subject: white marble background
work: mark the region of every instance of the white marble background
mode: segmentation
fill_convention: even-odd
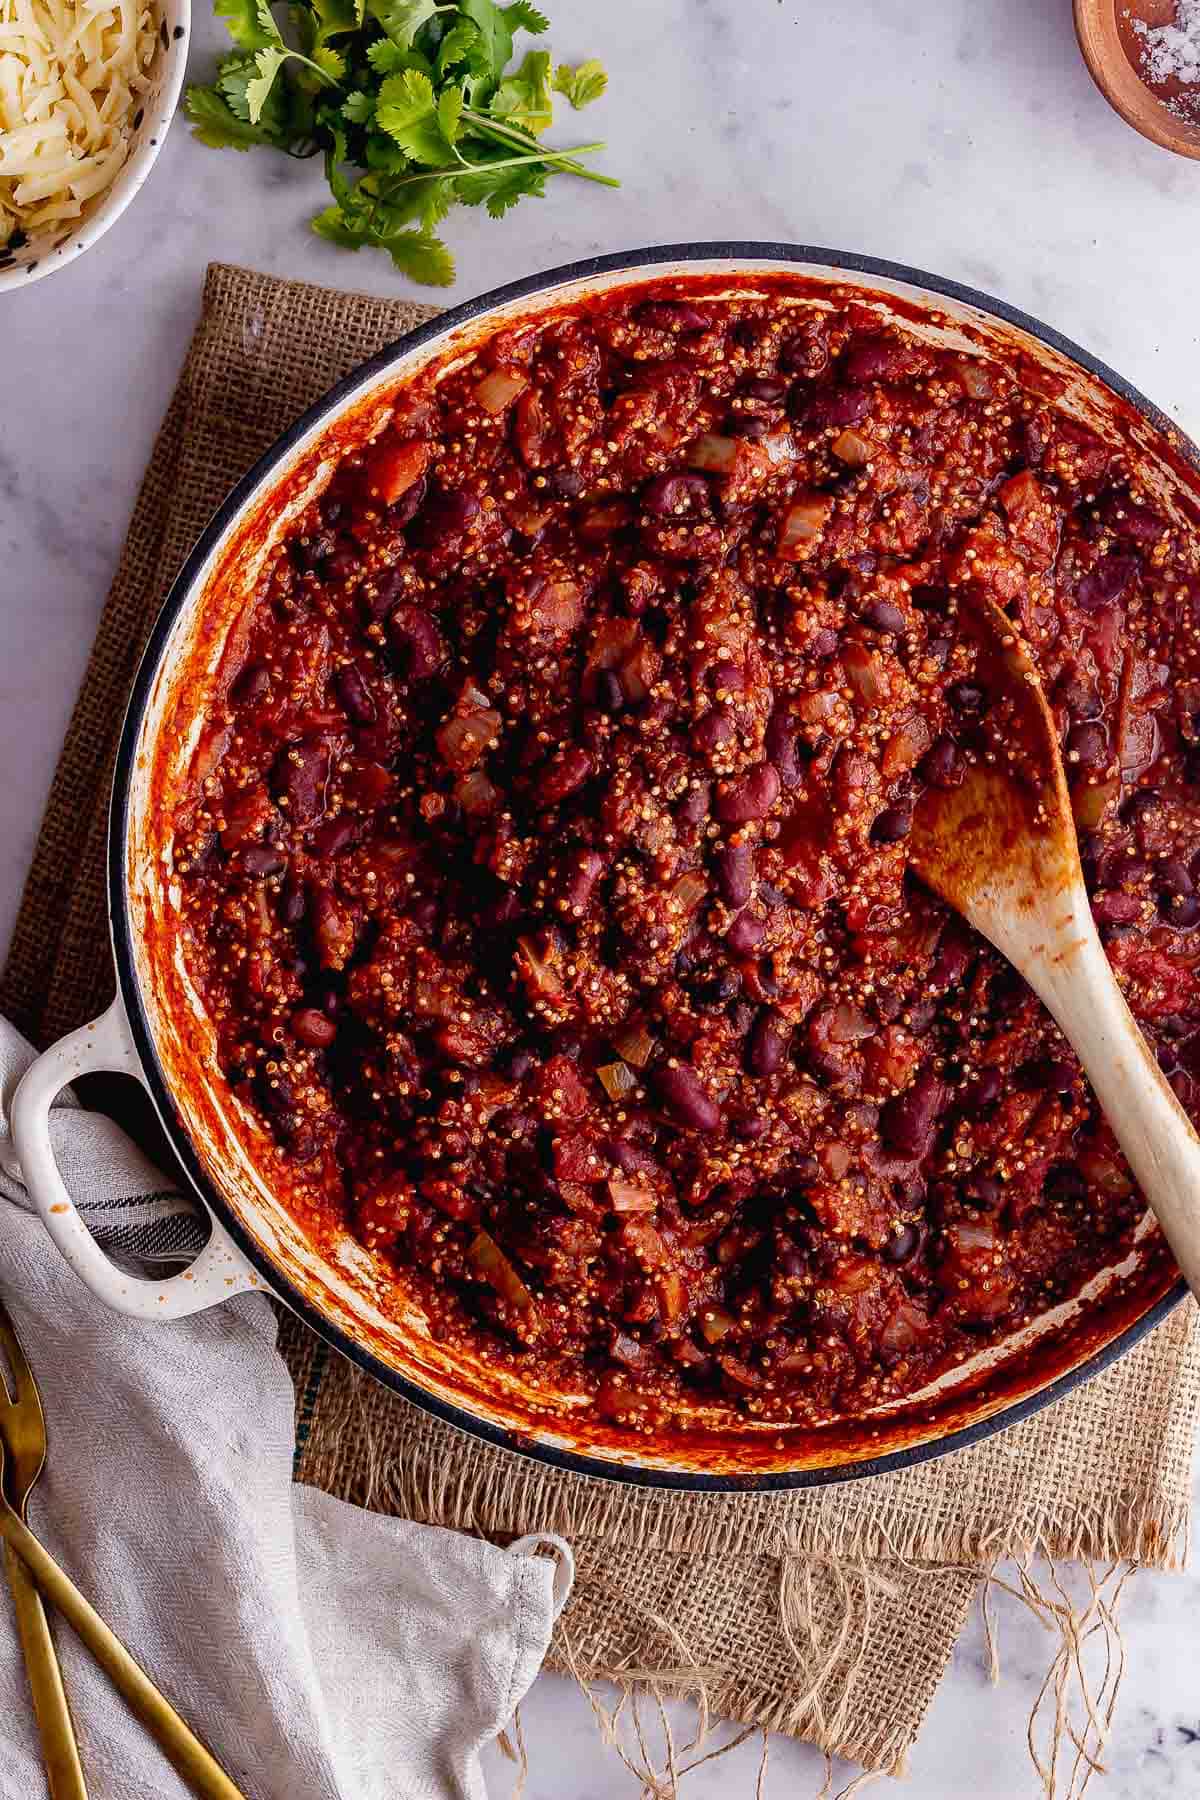
[[[1092,87],[1075,49],[1067,0],[606,0],[548,0],[556,54],[603,57],[613,76],[609,97],[562,131],[610,140],[605,167],[625,181],[619,193],[559,180],[500,226],[472,213],[450,219],[448,233],[459,260],[458,297],[583,254],[685,239],[776,237],[875,253],[960,278],[1026,307],[1099,353],[1200,434],[1200,169],[1146,144],[1118,121]],[[260,151],[211,153],[175,126],[146,190],[106,239],[58,276],[0,300],[0,762],[0,943],[7,937],[50,777],[143,467],[196,317],[203,265],[211,257],[390,295],[402,290],[388,263],[322,246],[304,227],[324,194],[318,169]],[[1132,1583],[1123,1615],[1129,1660],[1109,1764],[1093,1791],[1106,1800],[1200,1797],[1200,1579],[1140,1576]],[[1005,1674],[995,1691],[986,1684],[979,1628],[969,1628],[912,1761],[908,1791],[923,1800],[1031,1800],[1042,1791],[1025,1753],[1025,1719],[1049,1654],[1046,1635],[1008,1603],[1001,1607]],[[524,1714],[533,1767],[526,1800],[616,1800],[637,1785],[598,1744],[588,1707],[568,1685],[544,1676]],[[774,1743],[766,1794],[803,1799],[821,1785],[822,1761],[803,1747]],[[750,1745],[689,1779],[694,1800],[753,1795],[758,1752]],[[200,0],[192,66],[203,74],[221,37]],[[497,1755],[490,1766],[494,1795],[507,1793],[511,1779]]]

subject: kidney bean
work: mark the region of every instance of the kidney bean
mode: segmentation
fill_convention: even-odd
[[[721,1123],[721,1110],[706,1092],[694,1070],[688,1065],[672,1061],[655,1070],[654,1083],[660,1098],[667,1108],[684,1125],[706,1133],[717,1131]]]
[[[299,1009],[291,1015],[291,1027],[294,1034],[302,1044],[315,1049],[326,1049],[336,1038],[338,1030],[336,1023],[323,1012],[315,1008],[310,1007]]]
[[[721,426],[725,435],[751,442],[758,442],[767,435],[769,427],[767,421],[761,418],[742,414],[728,415]],[[734,516],[743,508],[726,504],[723,509],[724,516]]]
[[[610,714],[623,710],[626,704],[626,696],[619,676],[615,671],[606,669],[599,672],[596,682],[596,693],[597,703],[600,709]]]
[[[429,487],[428,478],[422,475],[394,502],[387,509],[387,519],[392,526],[403,528],[412,521],[425,503]]]
[[[777,376],[746,376],[739,382],[737,391],[742,396],[771,405],[778,403],[784,399],[788,390],[788,382]]]
[[[867,607],[862,616],[865,623],[881,633],[889,635],[902,635],[908,626],[903,612],[892,603],[885,600],[877,600]]]
[[[1068,735],[1066,749],[1068,761],[1077,766],[1086,774],[1097,774],[1107,766],[1110,756],[1106,727],[1097,721],[1090,720],[1074,725]]]
[[[437,489],[430,495],[414,525],[412,537],[423,549],[432,550],[445,548],[464,534],[480,513],[480,504],[476,496],[468,489]]]
[[[1081,579],[1075,595],[1076,603],[1085,611],[1099,610],[1121,599],[1140,572],[1141,564],[1136,556],[1125,554],[1111,554],[1101,559],[1099,563]]]
[[[594,765],[592,756],[580,748],[569,748],[556,755],[537,778],[534,791],[538,805],[545,807],[554,806],[571,794],[589,778]]]
[[[287,876],[283,887],[279,909],[281,919],[286,926],[294,928],[304,920],[307,910],[307,894],[304,882],[294,873]]]
[[[702,475],[689,472],[673,472],[659,475],[650,480],[642,490],[640,501],[643,510],[653,516],[663,518],[676,516],[690,511],[697,507],[707,508],[709,495],[708,484]]]
[[[368,725],[374,722],[377,716],[377,708],[361,672],[354,663],[341,665],[335,676],[335,686],[342,704],[349,718],[356,724]]]
[[[884,1142],[894,1153],[917,1160],[927,1155],[933,1145],[938,1117],[948,1098],[949,1089],[931,1070],[921,1070],[909,1088],[887,1102],[882,1111],[880,1121]]]
[[[701,780],[692,786],[677,807],[676,815],[681,822],[694,825],[702,823],[709,817],[712,794],[711,784]]]
[[[850,426],[861,422],[870,410],[870,396],[862,387],[839,387],[826,383],[816,389],[809,398],[804,408],[804,415],[809,422],[818,427]]]
[[[1155,544],[1163,537],[1169,527],[1161,516],[1145,505],[1131,500],[1127,492],[1115,490],[1105,497],[1099,509],[1102,518],[1117,537],[1148,544]]]
[[[940,789],[949,789],[961,784],[965,772],[965,768],[960,750],[952,738],[944,734],[938,738],[919,766],[919,773],[928,784]]]
[[[563,498],[576,499],[584,492],[586,484],[583,474],[577,470],[565,466],[550,472],[548,479],[555,492]]]
[[[380,621],[402,599],[408,588],[408,581],[404,567],[392,566],[374,573],[360,586],[357,596],[358,603],[368,624]]]
[[[906,371],[912,356],[904,343],[879,334],[863,334],[852,339],[845,352],[842,369],[847,381],[856,384],[895,379]]]
[[[796,725],[786,704],[780,702],[771,713],[764,736],[764,747],[768,761],[776,768],[784,788],[790,790],[799,785],[804,777],[798,747]]]
[[[726,942],[733,954],[740,957],[751,956],[766,935],[766,923],[748,911],[743,911],[734,921],[726,935]]]
[[[286,806],[287,816],[295,826],[304,827],[314,824],[324,812],[325,790],[329,775],[330,751],[328,744],[321,739],[310,738],[285,746],[278,754],[273,771],[273,787],[280,804]]]
[[[756,765],[731,782],[718,784],[716,802],[717,816],[725,822],[738,824],[759,820],[766,817],[777,800],[781,790],[780,774],[770,762],[764,762]]]
[[[786,1063],[792,1034],[790,1025],[773,1008],[762,1008],[754,1021],[747,1050],[747,1062],[751,1073],[763,1078],[776,1074]]]
[[[838,652],[840,639],[837,632],[831,628],[820,628],[810,641],[808,647],[812,655],[819,660],[827,660]]]
[[[996,1068],[986,1068],[979,1075],[973,1086],[972,1093],[973,1103],[982,1107],[991,1106],[999,1098],[1003,1088],[1003,1079]]]
[[[282,871],[285,866],[285,857],[271,845],[255,845],[244,850],[242,854],[242,866],[246,873],[256,879],[264,879]]]
[[[875,842],[887,844],[901,841],[907,837],[911,831],[913,819],[912,807],[898,806],[886,808],[876,816],[871,829],[871,837]]]
[[[1169,923],[1178,928],[1186,929],[1195,925],[1200,918],[1200,899],[1193,895],[1173,897],[1169,899],[1166,914]]]
[[[569,867],[569,872],[563,895],[567,909],[581,918],[586,911],[595,885],[604,871],[605,859],[595,850],[581,850],[573,855]]]
[[[736,734],[736,728],[732,717],[727,710],[721,707],[713,707],[692,730],[692,740],[696,747],[703,752],[712,751],[731,741]]]
[[[728,845],[717,854],[716,867],[718,888],[724,902],[731,907],[742,907],[749,901],[752,891],[755,859],[752,847],[746,844]]]
[[[354,818],[343,814],[335,818],[325,820],[312,834],[311,847],[316,855],[323,858],[339,855],[357,841],[361,831],[361,824]]]
[[[1155,874],[1160,891],[1167,896],[1180,897],[1189,897],[1195,892],[1195,884],[1186,864],[1180,858],[1169,858],[1158,865]]]
[[[335,582],[342,582],[357,578],[361,575],[361,549],[353,541],[343,540],[324,560],[321,572],[323,580]]]
[[[713,322],[711,314],[689,303],[679,301],[659,300],[645,302],[636,308],[635,316],[638,321],[652,329],[689,333],[708,330]]]
[[[1098,892],[1091,900],[1092,911],[1096,922],[1103,925],[1119,925],[1131,923],[1140,916],[1143,902],[1139,896],[1115,890]]]
[[[401,605],[392,612],[387,621],[388,637],[401,659],[403,676],[410,681],[421,681],[430,678],[446,659],[446,651],[438,626],[429,613],[414,605]]]
[[[256,663],[245,666],[230,689],[230,699],[236,706],[253,706],[269,692],[271,684],[270,672],[264,663]]]

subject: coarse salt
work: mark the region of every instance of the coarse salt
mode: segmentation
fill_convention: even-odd
[[[1153,28],[1140,19],[1134,21],[1134,29],[1143,41],[1142,72],[1151,84],[1160,84],[1174,78],[1187,84],[1200,81],[1200,0],[1177,0],[1175,22]]]

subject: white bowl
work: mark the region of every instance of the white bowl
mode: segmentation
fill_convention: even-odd
[[[81,219],[56,224],[34,234],[16,250],[0,244],[0,293],[25,286],[67,265],[98,240],[109,229],[135,198],[157,157],[178,102],[185,71],[190,28],[191,0],[156,0],[161,11],[158,45],[151,70],[151,83],[137,105],[130,152],[110,188]]]

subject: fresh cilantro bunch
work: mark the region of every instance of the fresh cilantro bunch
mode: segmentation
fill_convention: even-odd
[[[354,250],[368,244],[386,250],[399,270],[417,282],[445,286],[454,280],[454,262],[436,230],[454,204],[483,205],[498,219],[525,196],[542,196],[548,175],[561,173],[617,187],[578,159],[604,145],[587,143],[565,152],[544,147],[539,140],[552,121],[554,93],[580,108],[604,93],[608,78],[598,61],[553,67],[550,52],[532,48],[514,65],[514,36],[545,34],[549,21],[527,0],[502,6],[488,0],[289,0],[286,39],[267,0],[213,0],[237,47],[220,61],[213,84],[188,87],[184,106],[200,141],[215,147],[271,146],[297,158],[322,154],[333,202],[311,221],[317,235]]]

